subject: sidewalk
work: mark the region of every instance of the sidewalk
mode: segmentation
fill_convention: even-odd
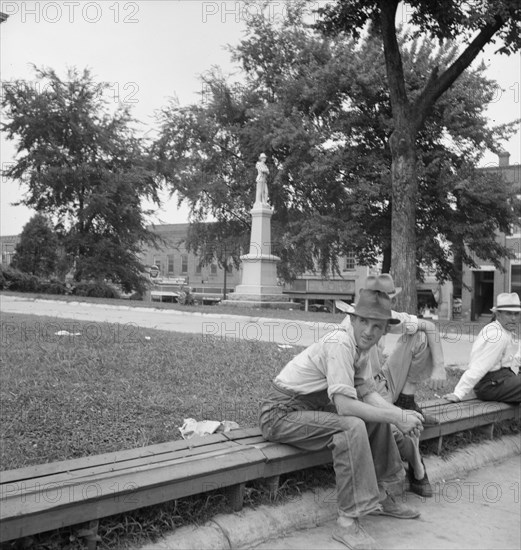
[[[423,512],[418,520],[400,520],[392,518],[372,516],[364,518],[362,523],[384,549],[490,549],[494,550],[517,549],[521,547],[520,482],[521,478],[521,437],[517,434],[494,441],[469,446],[456,452],[446,460],[436,457],[426,457],[425,462],[435,493],[431,499],[423,499],[412,493],[406,492],[403,497]],[[330,538],[336,516],[335,490],[330,488],[304,494],[296,500],[282,505],[264,506],[231,514],[216,516],[204,525],[183,527],[155,543],[139,547],[139,550],[172,550],[289,549],[345,549],[346,547]]]
[[[335,318],[335,322],[306,321],[269,317],[269,310],[258,311],[267,317],[251,317],[238,314],[239,310],[231,309],[229,314],[182,311],[171,309],[137,308],[126,305],[109,305],[85,302],[70,302],[46,299],[35,299],[0,294],[0,311],[7,313],[18,313],[92,322],[103,322],[127,325],[131,324],[147,328],[196,334],[206,337],[213,337],[232,340],[239,339],[268,342],[296,346],[308,346],[336,327],[343,317]],[[447,325],[440,333],[446,366],[456,366],[466,368],[477,327],[469,325],[460,325],[457,330],[449,330]],[[386,336],[386,348],[390,350],[400,336],[390,334]]]

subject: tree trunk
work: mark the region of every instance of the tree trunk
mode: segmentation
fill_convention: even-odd
[[[416,233],[415,229],[417,184],[415,139],[412,131],[407,128],[395,128],[389,140],[392,157],[392,212],[391,235],[392,250],[391,255],[391,273],[397,286],[402,286],[402,291],[397,298],[397,310],[417,314],[416,270]]]

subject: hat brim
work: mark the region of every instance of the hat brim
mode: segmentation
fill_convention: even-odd
[[[390,325],[399,324],[401,321],[399,319],[391,318],[386,318],[366,317],[372,319],[384,320],[389,322]],[[343,310],[346,313],[352,316],[360,316],[360,315],[356,313],[354,308],[348,304],[348,308]]]
[[[517,312],[521,312],[521,306],[498,306],[500,307],[495,307],[491,308],[491,311],[495,313],[503,311]]]

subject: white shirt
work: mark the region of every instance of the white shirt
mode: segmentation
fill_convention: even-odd
[[[338,393],[354,399],[361,398],[374,391],[375,387],[368,358],[368,351],[360,352],[357,348],[352,326],[339,328],[325,335],[321,339],[304,350],[289,362],[281,371],[275,379],[276,383],[299,394],[307,394],[327,389],[328,395],[332,400],[334,394]]]
[[[453,392],[460,400],[469,393],[485,374],[504,368],[509,368],[517,375],[521,364],[521,354],[520,341],[515,342],[513,334],[502,326],[497,320],[485,326],[479,333],[472,347],[468,368],[463,374]]]

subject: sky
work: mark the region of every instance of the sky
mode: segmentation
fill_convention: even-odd
[[[225,73],[237,72],[238,68],[232,65],[226,45],[236,45],[243,35],[246,20],[259,11],[261,2],[184,0],[119,1],[115,0],[81,1],[0,1],[0,11],[9,15],[8,20],[0,25],[0,76],[4,83],[19,79],[34,81],[33,65],[52,68],[63,78],[68,67],[89,68],[97,80],[110,83],[110,98],[116,103],[130,103],[134,117],[147,125],[152,125],[154,112],[166,104],[169,98],[176,97],[181,105],[200,102],[204,95],[199,77],[214,66],[220,66]],[[496,123],[505,123],[521,117],[520,89],[521,63],[519,55],[507,57],[494,54],[494,47],[489,47],[480,57],[488,66],[487,75],[498,82],[497,92],[488,109],[489,120]],[[0,183],[0,236],[19,234],[34,212],[23,206],[13,206],[23,195],[24,190],[17,183],[4,178]],[[187,221],[188,210],[185,206],[178,210],[175,198],[166,203],[151,221],[157,223],[181,223]],[[521,129],[504,147],[511,155],[510,164],[519,164],[521,152]],[[3,135],[0,139],[0,157],[3,168],[13,160],[15,151],[13,142],[6,142]],[[280,18],[285,13],[287,1],[273,0],[267,9],[269,17]],[[484,156],[482,165],[497,165],[497,157],[490,152]],[[406,20],[407,14],[405,10],[401,16]],[[310,3],[313,8],[319,1]]]

